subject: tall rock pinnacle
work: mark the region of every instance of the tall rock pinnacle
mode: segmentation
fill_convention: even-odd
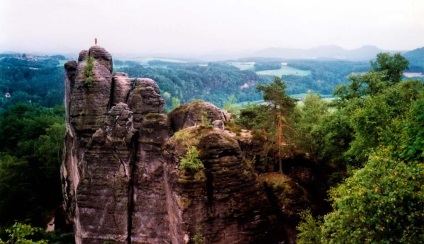
[[[232,138],[231,134],[219,128],[197,126],[197,122],[205,113],[210,120],[225,120],[218,107],[208,103],[185,106],[168,116],[164,112],[164,102],[158,86],[154,80],[146,78],[130,78],[124,73],[113,73],[112,57],[103,47],[93,46],[87,51],[81,51],[77,61],[70,61],[65,64],[66,76],[66,131],[64,159],[61,168],[64,204],[69,220],[74,226],[76,243],[184,243],[200,239],[207,243],[238,243],[253,242],[267,235],[270,214],[264,191],[252,169],[243,160],[238,142]],[[191,173],[183,169],[180,162],[190,147],[197,147],[204,168]]]

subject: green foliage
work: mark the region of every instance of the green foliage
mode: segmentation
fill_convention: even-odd
[[[382,79],[387,82],[396,83],[402,81],[403,71],[409,68],[408,67],[410,62],[399,53],[392,55],[389,53],[379,53],[377,56],[376,61],[370,61],[373,71],[380,72],[384,72]]]
[[[170,99],[171,98],[171,94],[168,92],[164,92],[162,95],[162,97],[166,100]]]
[[[83,69],[83,72],[85,77],[84,86],[87,87],[91,87],[92,83],[94,80],[94,57],[88,56],[87,56],[85,60],[86,63]]]
[[[268,110],[268,106],[264,105],[258,105],[248,104],[247,106],[240,110],[240,112],[239,116],[236,120],[236,123],[249,130],[254,129],[265,128],[265,127],[264,123],[267,121],[266,114]]]
[[[349,74],[354,73],[360,73],[369,71],[369,63],[361,61],[360,62],[336,60],[332,60],[328,61],[324,60],[291,60],[288,65],[295,68],[303,70],[310,70],[312,74],[304,77],[294,76],[282,76],[288,87],[287,91],[289,94],[304,93],[310,90],[312,90],[321,94],[332,94],[335,86],[347,83]]]
[[[285,92],[286,85],[282,82],[280,78],[275,77],[274,82],[267,86],[261,85],[257,87],[257,90],[263,92],[263,97],[267,104],[249,105],[240,111],[240,117],[235,121],[246,129],[256,129],[263,132],[260,134],[265,134],[264,154],[268,157],[268,152],[273,151],[277,152],[277,157],[272,157],[275,162],[275,166],[282,170],[281,160],[283,156],[286,145],[293,142],[294,134],[295,134],[292,123],[292,119],[295,105],[295,100],[288,96]]]
[[[373,96],[378,94],[387,88],[394,85],[402,80],[403,71],[408,68],[408,61],[398,53],[394,54],[393,56],[388,53],[379,53],[377,56],[376,61],[371,61],[372,70],[364,74],[353,74],[348,77],[352,81],[347,85],[342,85],[337,87],[334,92],[334,95],[340,97],[340,101],[341,106],[346,106],[347,101],[369,95]]]
[[[55,122],[47,128],[44,135],[40,135],[36,142],[37,147],[36,150],[35,155],[43,162],[40,169],[48,174],[55,174],[53,175],[47,175],[50,179],[54,179],[57,175],[56,176],[57,171],[60,167],[61,162],[62,158],[62,152],[64,145],[65,124],[61,123]]]
[[[173,97],[172,98],[172,106],[171,110],[176,108],[179,107],[181,102],[180,99]]]
[[[384,150],[379,154],[372,156],[364,168],[358,170],[342,184],[330,191],[330,197],[334,210],[324,217],[324,222],[321,224],[307,215],[305,220],[298,228],[301,232],[298,237],[305,244],[308,239],[321,237],[320,243],[415,243],[423,238],[424,234],[423,224],[424,214],[422,210],[424,206],[424,198],[422,182],[424,181],[424,165],[419,163],[405,163],[388,158]],[[320,224],[320,232],[316,226]]]
[[[49,243],[45,240],[33,240],[35,235],[39,234],[44,232],[43,228],[33,227],[30,225],[18,222],[15,222],[12,227],[11,227],[5,230],[8,235],[8,241],[7,239],[5,243],[1,240],[0,239],[0,244],[46,244]]]
[[[254,65],[254,70],[256,71],[273,70],[277,70],[281,68],[282,66],[281,62],[277,61],[269,61],[267,62],[256,62]]]
[[[13,223],[14,219],[24,219],[32,216],[33,206],[31,206],[31,199],[37,198],[36,193],[32,191],[32,173],[27,161],[24,159],[3,153],[0,156],[0,195],[2,196],[0,200],[0,226],[4,226]],[[18,208],[21,211],[17,211]]]
[[[0,115],[0,196],[0,226],[4,226],[12,224],[15,219],[19,221],[29,219],[36,225],[42,225],[45,212],[58,206],[62,202],[61,185],[59,175],[65,127],[64,126],[64,108],[40,108],[19,104],[8,109]]]
[[[413,105],[407,121],[404,126],[405,132],[403,138],[403,142],[400,157],[406,160],[411,161],[416,161],[423,162],[424,158],[424,113],[424,99],[421,99],[416,102]]]
[[[400,82],[402,72],[407,66],[407,61],[398,54],[392,55],[384,53],[378,55],[375,62],[371,62],[373,70],[363,74],[350,75],[351,83],[335,88],[335,94],[340,97],[334,101],[335,109],[330,115],[323,116],[322,120],[318,120],[311,135],[317,141],[315,151],[320,158],[336,162],[342,162],[358,166],[365,162],[370,154],[378,147],[392,145],[395,149],[395,143],[401,144],[399,137],[392,136],[401,131],[401,124],[411,105],[420,95],[423,90],[423,83],[411,80]],[[396,143],[392,140],[396,139]]]
[[[158,84],[161,90],[170,93],[172,97],[180,99],[182,103],[186,103],[193,99],[202,99],[220,106],[226,101],[229,96],[234,95],[239,102],[245,102],[261,100],[261,94],[255,93],[256,86],[260,84],[265,85],[272,83],[275,76],[269,73],[259,75],[250,70],[241,70],[231,65],[223,63],[210,63],[206,66],[200,66],[196,63],[162,63],[161,65],[147,66],[143,66],[129,62],[125,62],[125,65],[120,67],[118,70],[126,73],[131,77],[148,77],[154,79]],[[322,94],[331,94],[335,85],[343,84],[348,82],[348,75],[353,72],[357,73],[370,71],[369,63],[365,62],[342,61],[306,60],[291,60],[287,66],[283,66],[280,70],[273,70],[277,76],[282,78],[287,86],[286,91],[287,94],[293,94],[306,93],[309,89]],[[280,66],[284,60],[277,60],[253,60],[257,65],[266,64],[271,64]],[[166,102],[169,109],[171,107],[171,103]],[[305,76],[298,76],[301,74]]]
[[[300,214],[302,220],[296,228],[299,232],[297,236],[297,243],[302,244],[317,244],[321,243],[322,236],[321,231],[322,220],[318,220],[314,218],[309,210],[305,211]]]
[[[424,98],[424,91],[420,93],[420,98],[415,101],[413,99],[411,105],[407,107],[408,111],[404,113],[405,115],[393,123],[391,130],[387,130],[382,136],[384,140],[384,145],[389,148],[391,148],[392,156],[401,160],[413,162],[424,162],[424,151],[423,147],[424,143],[424,124],[423,120]]]
[[[287,87],[285,83],[278,77],[275,77],[274,82],[266,86],[264,85],[258,85],[257,87],[257,91],[263,92],[263,97],[264,101],[268,102],[274,109],[278,109],[282,111],[285,110],[288,112],[294,108],[295,104],[294,100],[287,95],[285,91]]]
[[[232,115],[237,116],[240,112],[241,106],[237,105],[237,100],[235,96],[233,95],[232,95],[228,97],[226,101],[223,102],[223,109],[224,109],[231,113]]]
[[[210,120],[208,119],[207,115],[208,115],[206,111],[201,111],[201,116],[202,114],[200,128],[211,128],[213,127]]]
[[[183,129],[178,131],[174,134],[175,139],[180,143],[187,143],[184,145],[188,145],[187,142],[187,141],[190,137],[190,131],[188,130]]]
[[[198,149],[194,146],[190,146],[187,151],[185,156],[181,158],[180,164],[180,168],[186,172],[191,173],[195,173],[204,168],[203,164],[199,158],[199,153]]]
[[[56,58],[44,56],[35,58],[17,58],[16,55],[0,55],[4,58],[0,58],[0,111],[18,103],[22,103],[52,107],[63,103],[64,91],[64,70]],[[8,92],[11,96],[7,99],[4,94]]]
[[[424,128],[421,117],[424,106],[424,87],[421,82],[412,80],[401,81],[403,69],[407,67],[407,62],[399,55],[380,54],[372,65],[373,70],[363,75],[353,75],[351,83],[336,90],[340,98],[336,103],[336,110],[320,119],[313,134],[320,139],[322,157],[331,161],[346,162],[359,168],[352,173],[345,181],[330,191],[330,198],[334,210],[324,217],[323,222],[314,220],[310,214],[304,216],[304,220],[298,227],[300,232],[298,236],[299,243],[413,243],[424,238],[423,224],[424,214],[422,210],[424,206],[424,199],[422,183],[424,179],[423,153],[422,155]]]
[[[261,95],[256,93],[255,90],[257,84],[266,84],[270,82],[269,78],[260,77],[252,71],[242,71],[231,65],[220,63],[210,63],[206,66],[200,66],[197,64],[187,64],[175,63],[165,65],[144,67],[140,65],[132,65],[120,68],[119,71],[125,72],[131,77],[146,77],[154,79],[156,81],[162,92],[168,92],[174,98],[179,99],[181,103],[186,103],[196,99],[201,99],[213,103],[218,106],[222,106],[224,101],[233,93],[238,101],[255,101],[261,99]],[[166,104],[169,108],[174,104],[170,101]]]
[[[379,156],[373,156],[363,169],[359,170],[344,183],[330,192],[330,196],[333,204],[334,211],[325,217],[322,231],[324,240],[332,240],[338,243],[381,243],[411,243],[422,238],[424,234],[422,226],[424,217],[424,199],[422,183],[424,179],[424,165],[413,163],[407,164]]]
[[[314,144],[318,147],[313,150],[319,160],[332,162],[345,163],[344,153],[349,149],[350,144],[353,139],[353,135],[351,126],[349,122],[349,113],[343,110],[339,110],[333,113],[323,116],[312,132],[312,135],[316,141]]]
[[[295,116],[295,128],[298,134],[295,139],[296,139],[296,145],[305,151],[314,155],[319,155],[320,153],[322,141],[322,135],[319,135],[319,126],[322,122],[329,114],[328,103],[321,99],[319,95],[314,93],[310,91],[307,96],[304,97],[302,106],[297,106]]]
[[[380,142],[379,139],[382,132],[391,122],[391,118],[396,115],[392,114],[390,110],[391,109],[387,104],[383,96],[377,96],[375,97],[369,97],[364,100],[363,107],[357,109],[351,114],[350,123],[354,132],[354,139],[351,144],[349,149],[346,153],[347,156],[358,162],[365,162],[368,156],[369,150],[378,146]]]
[[[267,174],[261,174],[259,179],[262,182],[266,189],[270,189],[274,193],[281,205],[286,207],[285,211],[286,213],[295,214],[292,210],[293,205],[295,205],[291,196],[295,193],[295,189],[293,189],[291,179],[287,176],[283,174],[275,173],[269,173]],[[299,200],[304,196],[297,196]]]
[[[201,226],[197,226],[196,229],[195,235],[193,236],[192,240],[194,244],[201,244],[205,243],[205,238],[202,232],[203,232]]]
[[[165,91],[162,95],[165,101],[165,112],[168,112],[180,106],[181,100],[176,97],[172,97],[170,93]]]
[[[401,144],[400,137],[394,139],[394,135],[402,133],[401,129],[399,129],[401,123],[406,123],[405,118],[408,114],[411,106],[424,90],[424,85],[420,82],[412,80],[394,84],[382,90],[376,95],[356,99],[348,105],[342,109],[349,111],[350,116],[349,123],[353,133],[354,138],[350,145],[349,149],[345,154],[346,158],[360,163],[365,162],[369,154],[377,147],[382,146]]]
[[[268,140],[269,142],[267,146],[274,147],[278,153],[277,157],[279,170],[282,172],[282,162],[284,146],[292,142],[293,132],[294,132],[292,124],[292,117],[295,105],[295,100],[288,96],[285,91],[286,87],[285,83],[279,78],[275,76],[274,82],[267,86],[259,85],[256,90],[263,92],[263,97],[264,101],[268,102],[265,112],[262,116],[265,116],[261,123],[262,127],[261,129],[265,130],[269,134]]]

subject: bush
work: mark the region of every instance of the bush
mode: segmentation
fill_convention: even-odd
[[[35,241],[31,240],[34,239],[34,236],[41,234],[44,232],[42,228],[34,227],[30,225],[18,222],[15,222],[13,226],[7,229],[6,230],[9,239],[5,242],[4,243],[1,239],[0,244],[10,244],[14,243],[25,244],[47,244],[47,240],[41,240]]]
[[[319,223],[307,215],[304,222],[297,228],[302,232],[298,235],[299,243],[309,243],[313,239],[318,243],[416,243],[424,237],[423,221],[424,217],[424,199],[422,182],[424,182],[424,165],[420,163],[406,163],[397,161],[380,154],[384,154],[384,150],[379,154],[372,156],[364,168],[358,170],[343,183],[330,191],[330,197],[332,201],[333,211],[325,216],[322,225],[318,228]],[[321,237],[320,241],[316,240]]]
[[[323,238],[343,243],[355,240],[359,243],[411,243],[423,237],[424,201],[422,182],[424,182],[424,165],[413,163],[407,164],[378,156],[373,156],[363,169],[359,170],[342,184],[330,192],[330,196],[333,202],[334,211],[324,217]]]
[[[91,87],[93,80],[94,82],[94,76],[93,78],[94,72],[93,74],[94,64],[94,58],[92,57],[88,57],[84,60],[86,61],[86,65],[84,66],[83,71],[84,74],[86,79],[85,78],[84,85],[86,87]]]
[[[195,146],[191,146],[188,150],[186,154],[182,159],[181,157],[180,168],[183,170],[187,172],[194,173],[198,171],[203,168],[204,168],[203,164],[199,158],[199,152]]]
[[[321,243],[321,239],[322,235],[321,232],[320,225],[322,225],[322,221],[314,219],[310,211],[308,210],[301,213],[302,222],[300,222],[296,229],[300,232],[297,236],[297,243],[302,244]]]
[[[203,232],[201,226],[197,226],[196,229],[195,235],[193,236],[192,240],[194,244],[201,244],[205,243],[205,238],[202,232]]]

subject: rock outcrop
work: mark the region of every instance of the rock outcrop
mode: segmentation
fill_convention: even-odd
[[[201,233],[208,243],[246,243],[263,239],[270,234],[270,225],[267,218],[271,215],[264,190],[252,168],[242,159],[240,148],[237,142],[231,134],[218,128],[189,127],[178,132],[167,142],[166,147],[167,164],[166,169],[170,182],[178,182],[173,187],[172,191],[177,197],[172,199],[179,214],[175,221],[178,226],[184,226],[178,231],[182,232],[178,236],[183,236],[187,233]],[[200,157],[205,169],[196,173],[185,172],[178,165],[179,161],[184,155],[188,148],[194,146],[200,150]],[[177,239],[174,243],[182,243],[183,239]]]
[[[172,124],[172,128],[175,132],[182,129],[192,126],[199,125],[199,127],[203,123],[210,124],[212,121],[219,120],[225,121],[225,117],[223,112],[217,107],[211,103],[199,101],[196,101],[191,103],[180,106],[169,113],[169,117]]]
[[[243,158],[239,144],[230,133],[225,131],[222,122],[226,120],[221,110],[210,103],[198,102],[182,106],[168,115],[164,114],[164,102],[157,85],[153,80],[145,78],[130,78],[124,73],[112,73],[113,64],[111,55],[103,48],[96,46],[80,53],[78,62],[72,61],[65,64],[66,76],[66,134],[64,160],[61,168],[65,210],[74,227],[76,243],[183,243],[199,241],[206,243],[246,243],[267,240],[273,231],[271,222],[275,217],[268,203],[264,188],[254,171]],[[189,147],[196,147],[203,167],[195,172],[180,167]],[[87,66],[91,57],[93,61],[91,81],[87,86]],[[209,124],[216,120],[214,128]],[[282,241],[282,236],[277,234]]]

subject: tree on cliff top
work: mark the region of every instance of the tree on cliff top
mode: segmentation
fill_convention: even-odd
[[[284,140],[286,142],[290,131],[287,130],[292,130],[290,119],[295,107],[295,100],[288,96],[285,91],[286,85],[279,77],[275,77],[274,82],[266,86],[264,85],[258,85],[257,90],[263,92],[263,98],[268,104],[268,109],[265,111],[267,120],[263,121],[263,127],[269,135],[272,144],[277,146],[278,154],[279,169],[282,174],[282,164]]]

